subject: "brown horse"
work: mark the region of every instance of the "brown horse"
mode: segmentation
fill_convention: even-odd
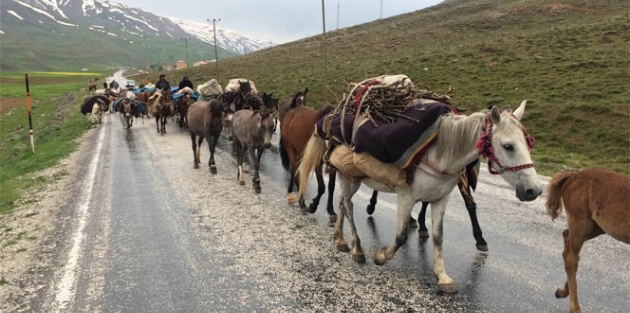
[[[190,94],[185,94],[184,96],[178,99],[176,104],[177,112],[178,114],[179,112],[179,127],[183,129],[184,125],[188,125],[187,115],[190,105],[192,105],[195,101]]]
[[[156,122],[156,126],[157,132],[162,134],[166,134],[165,126],[167,123],[167,118],[172,115],[173,111],[172,106],[172,96],[168,90],[156,90],[156,91],[150,100],[151,113],[155,116]]]
[[[603,234],[609,234],[611,237],[630,245],[630,178],[605,169],[590,169],[577,172],[565,171],[554,176],[549,185],[546,205],[548,213],[553,219],[557,218],[564,204],[567,217],[568,228],[563,231],[564,246],[563,257],[567,279],[564,288],[558,288],[556,292],[556,298],[570,297],[570,312],[575,313],[582,312],[578,301],[576,276],[580,251],[584,242]]]
[[[335,109],[330,106],[317,110],[307,107],[301,106],[290,110],[286,113],[280,123],[280,130],[281,134],[280,143],[280,153],[283,166],[290,172],[290,178],[287,193],[288,202],[293,205],[296,201],[293,191],[294,185],[297,185],[298,181],[296,174],[297,167],[308,141],[312,135],[315,125],[319,119]],[[325,184],[323,178],[322,169],[323,161],[316,166],[315,172],[318,184],[318,191],[317,195],[308,206],[308,210],[312,213],[316,211],[320,200],[325,190]],[[332,196],[334,189],[336,171],[332,169],[329,172],[329,199],[327,209],[331,223],[336,220],[336,215],[332,202]],[[306,205],[302,196],[298,200],[301,209],[306,211]],[[281,112],[285,109],[281,106],[280,110]]]
[[[146,107],[149,108],[149,99],[151,96],[153,94],[147,91],[141,91],[143,92],[139,92],[136,96],[136,99],[144,104],[145,104]],[[146,115],[148,118],[148,110],[146,111],[141,113],[142,116]]]
[[[88,90],[89,92],[96,91],[97,87],[95,83],[94,84],[90,78],[88,85]]]
[[[307,102],[307,98],[308,88],[303,91],[298,91],[292,96],[287,98],[280,103],[279,110],[279,120],[282,121],[286,114],[291,110],[297,107],[306,106]]]
[[[194,155],[194,168],[198,170],[200,161],[200,148],[204,138],[207,138],[209,148],[210,156],[208,164],[210,168],[211,173],[216,174],[217,172],[214,157],[215,148],[223,127],[223,119],[224,115],[229,108],[225,103],[218,99],[213,99],[209,101],[200,100],[193,103],[188,110],[186,115],[190,134],[192,142],[192,147]]]

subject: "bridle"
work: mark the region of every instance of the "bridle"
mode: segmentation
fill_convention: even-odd
[[[495,175],[504,173],[506,171],[517,171],[534,167],[533,163],[524,164],[515,166],[507,167],[502,166],[494,153],[494,149],[492,145],[492,132],[493,124],[491,116],[490,112],[483,121],[481,135],[476,145],[478,152],[488,160],[488,169],[490,173]],[[535,141],[534,137],[530,135],[522,125],[518,122],[525,136],[529,152],[532,149]],[[491,163],[495,163],[499,167],[498,171],[494,170]],[[514,115],[510,114],[511,117],[518,121],[518,120]]]

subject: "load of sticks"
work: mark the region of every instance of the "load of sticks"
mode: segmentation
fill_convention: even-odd
[[[403,75],[394,75],[390,76],[382,76],[368,79],[354,85],[349,94],[344,96],[337,106],[334,115],[359,114],[365,114],[375,126],[374,116],[378,117],[388,123],[394,123],[397,117],[410,118],[401,114],[414,106],[414,100],[421,99],[429,99],[450,104],[451,94],[453,90],[452,85],[449,89],[446,94],[440,94],[424,89],[415,86],[407,76]]]

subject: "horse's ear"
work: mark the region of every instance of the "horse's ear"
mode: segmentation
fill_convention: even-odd
[[[308,92],[308,87],[307,87],[304,92],[304,94],[307,94]]]
[[[499,125],[501,121],[501,114],[499,108],[496,106],[494,106],[491,111],[491,116],[492,120],[495,125]]]
[[[513,113],[515,117],[519,120],[521,120],[522,116],[523,116],[526,105],[527,100],[523,100],[520,105]]]

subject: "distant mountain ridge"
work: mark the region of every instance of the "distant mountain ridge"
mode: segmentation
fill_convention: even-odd
[[[188,44],[190,64],[198,61],[214,59],[214,35],[212,25],[208,23],[162,17],[141,9],[105,0],[3,0],[0,9],[0,40],[2,40],[0,59],[0,68],[5,69],[35,68],[44,70],[49,69],[61,69],[66,66],[79,67],[95,67],[94,62],[101,63],[95,66],[131,66],[172,63],[177,60],[185,59],[185,54],[181,51],[184,46],[183,38],[192,38]],[[217,45],[219,49],[219,59],[234,55],[241,55],[269,47],[275,45],[241,35],[237,33],[217,27]],[[68,58],[68,47],[73,45],[84,47],[94,58],[78,57],[74,62],[65,62],[52,57],[54,64],[39,64],[50,59],[42,52],[29,52],[35,47],[51,53],[65,51],[64,55]]]

